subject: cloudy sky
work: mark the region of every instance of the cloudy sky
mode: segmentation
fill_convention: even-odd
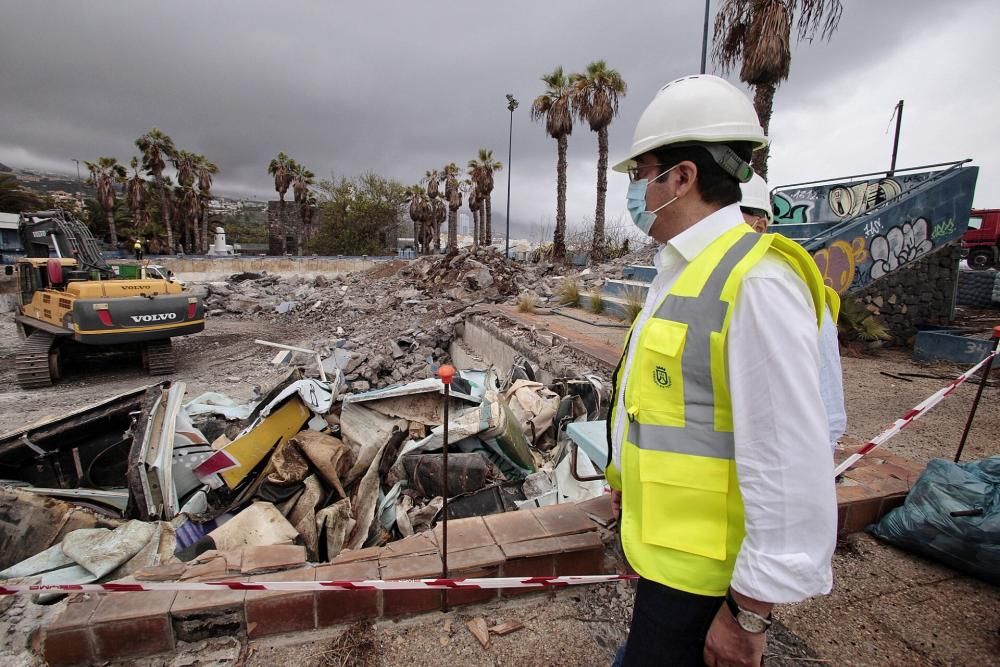
[[[125,162],[135,153],[134,139],[154,125],[171,134],[178,146],[205,154],[220,166],[216,190],[229,196],[274,196],[266,165],[282,149],[323,177],[373,170],[411,184],[428,169],[453,161],[463,164],[485,146],[507,165],[508,115],[504,94],[510,91],[522,102],[513,119],[512,220],[525,224],[551,226],[555,209],[555,144],[527,114],[531,100],[543,90],[539,77],[559,64],[572,72],[599,58],[620,71],[630,87],[610,136],[612,158],[627,151],[636,120],[661,84],[699,69],[703,4],[701,0],[599,2],[595,0],[476,2],[310,2],[98,0],[0,0],[0,163],[75,173],[72,160],[112,155]],[[886,169],[891,155],[890,117],[897,99],[906,99],[898,165],[918,165],[970,157],[981,167],[976,205],[1000,207],[1000,124],[996,120],[1000,52],[995,45],[1000,6],[995,0],[844,0],[843,18],[833,40],[795,45],[790,79],[779,88],[772,123],[771,185]],[[568,215],[571,226],[592,218],[595,202],[596,134],[578,125],[569,142]],[[625,177],[609,176],[608,215],[624,215]],[[506,196],[506,174],[498,175],[493,208],[502,215]]]

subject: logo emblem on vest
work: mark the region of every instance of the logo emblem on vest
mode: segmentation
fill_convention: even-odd
[[[654,374],[654,379],[657,385],[663,388],[669,388],[672,383],[670,376],[664,368],[660,366],[656,366]]]

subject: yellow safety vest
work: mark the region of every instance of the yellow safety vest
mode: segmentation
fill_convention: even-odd
[[[727,335],[733,307],[746,273],[769,252],[785,259],[809,287],[820,327],[827,294],[815,262],[801,246],[778,234],[757,234],[747,225],[738,225],[720,236],[688,264],[642,328],[630,330],[625,347],[626,355],[632,336],[639,336],[625,388],[615,376],[615,394],[623,389],[628,422],[621,450],[621,471],[610,460],[606,473],[611,485],[622,492],[621,537],[630,565],[643,577],[693,594],[723,596],[729,586],[735,561],[745,535],[744,512],[735,463],[732,410],[727,371]],[[609,425],[614,422],[617,402],[613,397]]]

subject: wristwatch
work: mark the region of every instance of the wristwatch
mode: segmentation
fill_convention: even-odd
[[[754,612],[741,608],[732,595],[731,591],[727,591],[726,599],[726,603],[730,611],[740,627],[745,631],[752,634],[761,634],[767,631],[772,622],[772,615],[770,614],[765,618]]]

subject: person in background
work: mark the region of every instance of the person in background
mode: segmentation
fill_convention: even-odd
[[[816,264],[800,246],[778,234],[754,234],[740,214],[741,184],[751,179],[751,151],[768,143],[751,102],[743,92],[719,77],[693,74],[663,86],[638,120],[629,154],[613,168],[630,176],[627,207],[635,225],[662,245],[654,260],[657,270],[642,311],[634,322],[616,372],[608,426],[610,451],[606,474],[620,518],[621,540],[627,560],[639,576],[629,636],[621,656],[624,665],[761,665],[773,604],[797,602],[831,590],[837,516],[832,457],[828,448],[827,420],[819,387],[819,330],[828,297]]]
[[[847,419],[844,403],[843,381],[838,334],[835,314],[839,309],[839,295],[827,286],[827,309],[824,313],[823,321],[820,331],[820,391],[826,411],[831,449],[835,448],[839,440],[846,431]],[[773,211],[768,184],[760,175],[753,174],[750,181],[741,185],[742,195],[740,209],[746,222],[758,233],[765,233],[773,220]]]
[[[138,261],[142,260],[143,254],[143,247],[141,239],[136,239],[134,243],[133,248],[136,260]]]

